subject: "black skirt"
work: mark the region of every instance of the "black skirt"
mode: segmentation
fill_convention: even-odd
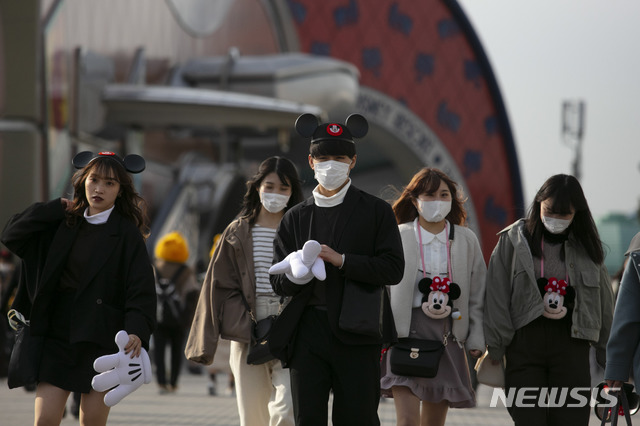
[[[59,291],[52,307],[48,332],[44,339],[43,357],[40,365],[38,382],[47,382],[66,391],[87,393],[91,392],[91,382],[93,377],[98,374],[93,368],[93,364],[96,358],[104,355],[113,353],[118,350],[114,342],[113,348],[105,348],[91,342],[70,343],[71,317],[71,308],[75,295],[75,291]]]

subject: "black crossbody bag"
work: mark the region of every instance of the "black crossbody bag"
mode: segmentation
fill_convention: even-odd
[[[445,350],[447,344],[448,332],[443,332],[443,341],[409,338],[400,338],[398,342],[389,349],[390,363],[391,373],[401,376],[432,378],[437,375],[441,357]]]
[[[251,319],[251,338],[246,363],[252,365],[261,365],[276,358],[270,351],[268,342],[272,327],[282,310],[285,297],[280,298],[278,313],[275,315],[271,315],[261,320],[256,320],[255,314],[251,309],[243,294],[241,294],[243,301]]]

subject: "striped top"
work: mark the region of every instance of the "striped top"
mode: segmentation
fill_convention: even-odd
[[[270,283],[268,269],[271,267],[273,258],[273,243],[277,229],[267,228],[255,224],[252,229],[253,249],[254,266],[256,285],[256,295],[263,294],[275,295]]]

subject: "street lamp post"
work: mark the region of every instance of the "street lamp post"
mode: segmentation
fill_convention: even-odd
[[[585,113],[586,106],[584,101],[580,100],[578,101],[564,101],[562,105],[562,135],[564,143],[575,151],[575,157],[572,166],[572,172],[576,179],[581,180],[582,142],[584,133]]]

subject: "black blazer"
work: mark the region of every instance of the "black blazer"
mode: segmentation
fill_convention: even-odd
[[[334,335],[346,344],[375,344],[394,341],[396,336],[388,295],[385,291],[384,328],[383,338],[379,338],[346,332],[338,328],[345,278],[367,285],[376,286],[396,285],[402,278],[404,267],[402,244],[394,214],[389,204],[378,198],[356,188],[352,185],[347,191],[333,237],[336,252],[345,254],[345,262],[341,270],[326,262],[327,278],[323,284],[314,279],[306,285],[297,285],[288,280],[284,274],[270,276],[273,289],[278,295],[294,296],[279,317],[270,335],[270,349],[285,365],[290,357],[298,322],[313,292],[313,285],[326,285],[326,299],[329,322]],[[305,242],[316,237],[312,234],[313,222],[314,199],[311,197],[286,212],[279,226],[274,243],[274,263],[281,261],[291,252],[301,249]]]
[[[115,347],[114,336],[120,329],[141,338],[143,346],[148,349],[150,336],[155,327],[156,315],[156,300],[154,275],[143,237],[133,222],[121,216],[114,208],[106,224],[105,240],[84,270],[84,278],[76,292],[72,314],[71,342],[94,342],[106,348]],[[81,222],[72,227],[66,225],[64,208],[59,198],[45,203],[35,203],[23,212],[12,217],[6,225],[0,237],[1,242],[22,260],[21,282],[16,297],[12,306],[31,320],[31,335],[45,335],[48,329],[48,310]]]

